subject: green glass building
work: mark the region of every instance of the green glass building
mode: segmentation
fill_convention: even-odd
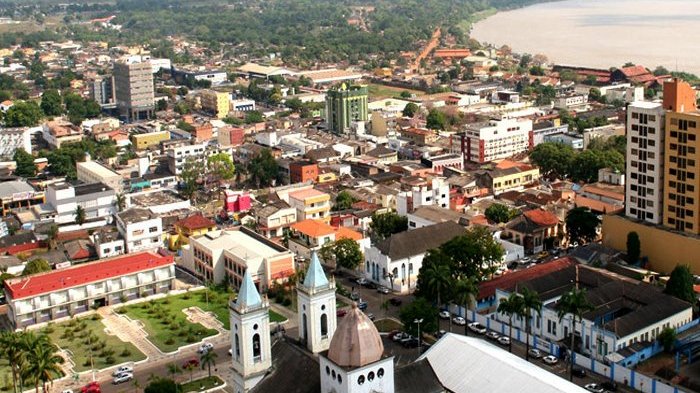
[[[328,90],[326,97],[326,120],[329,131],[338,134],[345,134],[350,131],[352,123],[361,121],[368,122],[368,90],[366,86],[357,85],[347,86],[343,84],[338,87]]]

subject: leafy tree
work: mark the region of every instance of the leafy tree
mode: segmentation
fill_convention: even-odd
[[[415,320],[422,320],[420,326],[421,332],[433,332],[438,329],[438,325],[436,317],[437,313],[437,308],[424,298],[420,297],[411,303],[401,308],[400,313],[400,319],[406,331],[415,336],[418,336],[418,324],[414,323]]]
[[[355,240],[348,238],[341,238],[333,243],[332,250],[338,265],[348,269],[355,269],[360,265],[363,260],[363,255],[359,245]]]
[[[38,258],[27,262],[23,271],[22,274],[24,276],[30,275],[38,273],[50,271],[52,270],[50,264],[44,259],[40,259]]]
[[[664,292],[679,299],[689,302],[695,306],[697,302],[693,288],[693,283],[694,281],[688,265],[677,265],[672,271],[669,279],[666,284]]]
[[[400,94],[400,98],[405,99],[411,98],[413,94],[406,90],[402,90]]]
[[[567,234],[570,242],[593,242],[597,237],[597,229],[600,224],[598,217],[587,208],[581,207],[577,207],[570,210],[567,214],[566,218]]]
[[[358,201],[347,191],[341,191],[336,197],[334,209],[337,210],[345,210],[351,207],[353,203]]]
[[[79,205],[78,205],[74,213],[75,217],[75,222],[79,225],[83,225],[86,221],[86,213],[83,207]]]
[[[161,99],[156,102],[156,110],[158,111],[162,111],[167,110],[168,106],[168,104],[166,100],[165,99]]]
[[[575,156],[575,151],[570,146],[559,143],[542,143],[537,145],[529,155],[530,160],[539,167],[543,175],[551,179],[566,178],[569,174],[572,162]]]
[[[43,113],[37,104],[32,101],[18,101],[9,109],[8,109],[5,115],[5,122],[8,127],[25,127],[36,126],[43,117]]]
[[[157,377],[149,383],[145,388],[144,393],[172,393],[178,391],[178,386],[173,380],[168,378]]]
[[[235,166],[230,154],[224,153],[223,152],[208,157],[207,162],[207,170],[209,175],[215,182],[219,183],[223,181],[227,181],[233,179],[235,172]]]
[[[62,372],[60,365],[64,363],[64,359],[58,353],[58,347],[52,343],[47,335],[39,335],[29,332],[22,335],[25,353],[24,366],[23,370],[24,378],[34,382],[35,390],[38,393],[40,385],[43,392],[47,392],[47,383],[52,385],[53,380],[61,376]]]
[[[264,121],[264,118],[262,112],[258,111],[247,111],[245,117],[245,122],[249,124],[254,123],[259,123]]]
[[[539,317],[540,316],[543,305],[538,293],[526,287],[520,291],[520,296],[522,296],[522,312],[521,316],[525,319],[527,336],[531,333],[533,313]],[[529,338],[526,342],[526,360],[529,360],[529,352],[530,342]]]
[[[499,303],[497,308],[497,312],[504,315],[508,316],[509,320],[509,336],[510,340],[509,345],[509,352],[512,352],[512,335],[514,330],[513,327],[513,317],[520,316],[523,312],[524,308],[523,297],[513,291],[508,298],[502,298]]]
[[[452,294],[453,300],[455,303],[461,306],[465,309],[465,318],[466,316],[466,310],[470,309],[474,306],[475,300],[478,295],[479,289],[476,280],[472,278],[462,277],[458,277],[454,283]],[[465,324],[465,335],[468,335],[468,326]]]
[[[181,184],[180,182],[180,193],[185,197],[191,200],[194,196],[197,189],[198,180],[205,170],[203,163],[197,160],[193,157],[187,157],[180,175]]]
[[[624,166],[625,160],[624,155],[615,150],[594,150],[588,149],[574,156],[570,171],[571,177],[574,181],[593,182],[597,180],[599,170],[603,168],[611,168],[614,170],[624,170]]]
[[[405,231],[408,229],[408,221],[407,217],[400,216],[396,213],[392,212],[386,213],[374,213],[371,218],[370,228],[374,236],[379,239],[383,239],[387,238],[393,234]]]
[[[402,115],[405,117],[413,118],[415,114],[419,111],[419,106],[412,102],[408,102],[410,103],[407,103],[402,112]]]
[[[668,353],[672,352],[677,338],[677,334],[675,329],[670,327],[664,327],[661,331],[657,337],[657,339],[662,345],[665,351]]]
[[[445,303],[449,302],[450,292],[454,284],[452,266],[452,262],[449,256],[440,249],[434,249],[428,251],[424,258],[419,273],[417,287],[417,291],[420,296],[429,299],[436,299],[438,307],[442,307]]]
[[[448,122],[447,117],[444,112],[436,109],[431,109],[428,114],[426,121],[426,126],[430,129],[445,130]]]
[[[126,206],[126,198],[124,194],[122,193],[117,193],[115,196],[115,201],[114,203],[117,208],[118,212],[120,212],[124,210]]]
[[[580,324],[585,313],[594,310],[594,308],[588,300],[584,289],[573,288],[571,291],[563,294],[556,306],[560,324],[565,316],[570,315],[572,316],[570,335],[571,339],[571,344],[570,349],[571,353],[570,360],[570,381],[573,381],[573,354],[575,350],[575,330],[577,319]],[[581,338],[583,335],[582,331]]]
[[[218,356],[213,350],[209,350],[200,355],[200,360],[201,368],[203,369],[206,367],[208,371],[208,375],[210,379],[211,377],[211,367],[212,365],[216,365],[216,359]]]
[[[57,89],[48,89],[42,94],[40,107],[46,116],[59,116],[63,113],[62,98]]]
[[[248,165],[248,172],[258,187],[265,185],[266,186],[271,184],[277,177],[279,171],[277,162],[269,149],[263,149],[260,153],[252,159]]]
[[[36,167],[34,163],[34,157],[30,153],[26,152],[23,148],[18,148],[15,152],[13,159],[16,162],[17,168],[14,173],[18,176],[26,178],[30,178],[36,176]]]
[[[492,234],[488,228],[480,226],[476,226],[467,229],[465,234],[454,238],[440,246],[441,250],[451,258],[453,264],[452,268],[456,273],[465,277],[471,277],[480,282],[486,277],[493,273],[495,265],[499,263],[502,259],[504,251],[500,244],[494,239]]]
[[[290,99],[286,100],[285,104],[288,108],[294,112],[298,113],[301,112],[301,111],[304,106],[303,102],[298,98],[295,97]]]
[[[517,210],[508,207],[504,205],[499,203],[495,203],[488,207],[485,211],[485,215],[490,221],[498,223],[504,223],[509,221],[514,218],[517,214]]]
[[[641,252],[641,245],[639,237],[636,232],[632,231],[627,234],[627,239],[626,244],[628,261],[633,264],[640,260]]]
[[[178,364],[174,363],[169,363],[167,366],[167,370],[169,375],[170,375],[172,380],[175,381],[175,379],[176,375],[182,373],[182,370]]]
[[[57,225],[56,224],[52,224],[49,228],[47,232],[47,236],[49,241],[49,248],[52,249],[56,249],[56,241],[59,233],[59,229]]]

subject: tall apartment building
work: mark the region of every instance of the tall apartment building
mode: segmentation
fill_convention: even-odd
[[[663,202],[664,168],[665,111],[661,103],[643,102],[634,102],[627,107],[627,144],[625,208],[625,212],[628,217],[655,224],[662,224]]]
[[[461,150],[466,160],[479,163],[484,163],[504,159],[525,151],[534,146],[534,137],[532,120],[527,119],[502,119],[468,125],[461,141]]]
[[[665,122],[665,149],[666,153],[664,161],[664,225],[675,230],[700,235],[700,173],[697,169],[700,165],[699,157],[700,143],[698,139],[700,132],[700,114],[696,107],[695,90],[688,84],[677,79],[664,84],[664,93],[663,108],[667,110]]]
[[[96,101],[101,106],[112,106],[116,104],[116,101],[114,85],[114,76],[100,76],[91,82],[89,92],[90,98]]]
[[[207,112],[214,114],[217,118],[222,119],[226,117],[229,113],[230,101],[228,93],[213,91],[215,90],[205,90],[201,92],[200,97],[202,109]]]
[[[326,120],[329,131],[339,134],[344,134],[349,132],[354,122],[368,122],[368,90],[366,86],[355,85],[347,87],[344,83],[339,87],[328,91],[326,97]]]
[[[149,62],[118,62],[114,64],[114,81],[116,102],[120,115],[128,121],[142,120],[150,118],[154,111],[154,84],[153,80],[152,67]]]

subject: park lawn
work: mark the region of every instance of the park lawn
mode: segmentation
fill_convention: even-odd
[[[126,362],[134,362],[143,360],[147,357],[132,344],[121,340],[116,336],[107,334],[104,330],[105,326],[99,319],[94,320],[90,317],[86,317],[56,324],[51,324],[47,332],[46,328],[41,330],[46,333],[56,345],[71,352],[76,372],[91,370],[90,355],[92,346],[93,362],[95,369],[101,369]],[[90,337],[94,337],[93,344],[89,344]]]
[[[418,90],[414,90],[405,88],[389,86],[379,84],[370,83],[368,86],[368,91],[370,99],[372,100],[384,98],[396,98],[400,96],[401,92],[406,91],[413,94],[417,96],[424,95],[425,92]]]
[[[280,314],[279,314],[272,310],[269,310],[269,316],[270,322],[283,322],[287,321],[287,318]]]
[[[374,323],[377,328],[378,332],[390,332],[394,330],[400,330],[403,328],[402,324],[396,321],[389,319],[380,319],[374,322]]]
[[[220,378],[216,376],[206,377],[194,380],[190,382],[180,384],[180,393],[184,393],[191,392],[208,390],[217,386],[222,386],[223,382]]]

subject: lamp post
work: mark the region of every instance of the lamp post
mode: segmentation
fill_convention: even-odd
[[[421,319],[414,319],[413,323],[417,324],[418,330],[418,342],[419,356],[421,353],[421,348],[422,340],[420,328],[420,325],[423,321],[422,317]]]

